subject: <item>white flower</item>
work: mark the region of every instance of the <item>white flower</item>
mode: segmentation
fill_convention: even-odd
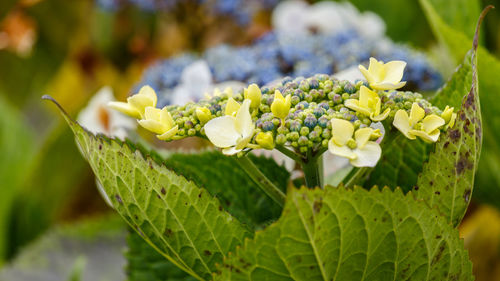
[[[136,129],[136,122],[131,118],[122,114],[119,112],[111,109],[107,106],[108,102],[115,101],[111,87],[103,87],[95,94],[84,109],[82,109],[77,118],[78,122],[88,130],[95,134],[100,133],[104,134],[110,137],[115,137],[121,139],[125,139],[127,136],[127,131]]]
[[[218,84],[213,84],[213,77],[207,62],[203,60],[198,60],[184,68],[182,72],[180,81],[171,94],[171,104],[183,105],[191,101],[197,101],[202,98],[203,98],[205,93],[210,92],[217,88],[221,89],[232,88],[233,91],[237,91],[243,88],[244,84],[237,81],[230,81]]]
[[[310,33],[331,34],[347,30],[355,30],[361,35],[366,38],[380,39],[385,33],[385,23],[379,16],[371,12],[365,12],[361,13],[351,4],[347,2],[321,1],[311,5],[304,1],[296,0],[291,1],[283,1],[274,9],[272,17],[272,23],[275,30],[282,33],[300,35],[305,35]]]
[[[251,101],[246,99],[237,112],[235,116],[227,115],[210,120],[204,127],[205,133],[209,140],[217,147],[222,148],[223,153],[227,155],[233,155],[243,150],[249,143],[254,134],[255,129],[255,125],[252,120],[249,110]]]
[[[377,163],[381,155],[381,149],[378,143],[370,140],[373,136],[374,130],[368,127],[359,129],[354,132],[354,126],[351,122],[341,119],[335,118],[331,119],[332,127],[332,137],[329,142],[329,150],[332,154],[343,157],[348,158],[353,166],[360,167],[374,167]]]

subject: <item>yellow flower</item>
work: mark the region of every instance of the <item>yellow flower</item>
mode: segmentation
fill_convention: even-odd
[[[155,91],[149,86],[143,86],[138,93],[127,98],[127,102],[109,102],[108,106],[125,114],[138,119],[142,118],[144,115],[146,107],[155,107],[157,102],[157,97]]]
[[[407,82],[401,82],[406,62],[402,61],[392,61],[384,64],[382,61],[377,61],[374,57],[370,58],[370,62],[368,70],[363,66],[359,65],[360,70],[367,80],[371,88],[379,90],[388,90],[397,89],[403,87]]]
[[[377,93],[368,89],[366,86],[362,86],[360,90],[359,100],[353,99],[349,99],[345,101],[345,106],[370,117],[370,119],[377,122],[386,119],[389,114],[390,110],[388,107],[382,114],[380,114],[381,106],[381,100]]]
[[[290,110],[291,104],[291,95],[287,95],[285,99],[280,92],[280,91],[276,90],[273,103],[271,105],[271,110],[274,116],[278,118],[283,119],[287,116]]]
[[[231,97],[230,97],[227,102],[226,104],[225,111],[225,115],[235,116],[238,111],[240,108],[240,104],[237,102]]]
[[[413,103],[411,108],[410,115],[404,110],[398,110],[395,115],[393,125],[397,128],[408,138],[414,140],[417,136],[426,142],[435,142],[438,140],[440,133],[439,127],[443,126],[445,124],[445,120],[437,115],[433,114],[426,116],[424,109],[420,107],[417,103]]]
[[[446,126],[446,130],[447,128],[451,128],[453,127],[456,120],[457,114],[453,112],[454,110],[454,108],[452,107],[446,106],[441,115],[447,125]]]
[[[270,150],[274,149],[274,143],[273,136],[271,132],[265,132],[267,133],[261,132],[258,134],[257,135],[255,140],[262,148]]]
[[[374,132],[374,129],[368,127],[359,129],[354,132],[354,127],[351,122],[341,119],[335,118],[331,119],[332,129],[332,138],[330,139],[328,147],[330,152],[335,155],[348,158],[353,166],[360,167],[374,167],[380,158],[381,154],[381,149],[378,143],[369,140],[371,139]]]
[[[157,138],[161,140],[168,140],[176,134],[178,130],[178,125],[176,125],[171,115],[168,111],[166,107],[160,109],[153,107],[146,107],[145,109],[144,118],[138,121],[141,126],[150,131],[157,134]]]
[[[210,110],[206,107],[197,107],[195,111],[196,115],[198,119],[201,123],[205,123],[212,119],[212,115]]]
[[[244,98],[247,99],[251,100],[251,104],[250,107],[253,108],[258,108],[260,105],[261,99],[261,95],[262,97],[261,91],[257,84],[250,84],[248,88],[244,90]]]
[[[218,117],[211,120],[204,126],[205,133],[209,140],[217,147],[222,148],[223,153],[227,155],[232,155],[241,151],[248,146],[250,141],[254,134],[255,129],[255,125],[250,114],[250,108],[251,100],[245,99],[235,116],[229,115]]]

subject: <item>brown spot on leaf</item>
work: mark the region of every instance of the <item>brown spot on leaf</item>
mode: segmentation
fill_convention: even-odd
[[[435,192],[436,195],[440,195],[440,192],[438,191]]]
[[[441,245],[438,250],[438,251],[434,257],[431,263],[431,265],[433,265],[437,263],[442,257],[443,253],[445,249],[445,246],[443,245]]]
[[[468,108],[472,106],[472,109],[475,110],[474,95],[474,91],[472,88],[471,90],[467,96],[466,100],[465,101],[465,107]]]
[[[468,203],[470,199],[471,191],[471,189],[467,189],[466,191],[465,189],[464,195],[465,196],[463,196],[466,203]]]
[[[458,161],[455,166],[457,174],[459,174],[459,175],[465,172],[465,170],[472,169],[473,165],[465,156],[462,156]]]
[[[450,138],[453,142],[457,142],[461,136],[461,134],[459,130],[457,129],[453,130],[450,130],[449,132],[449,136]]]
[[[115,198],[118,202],[118,203],[123,204],[122,198],[117,194],[116,193]]]
[[[171,229],[167,228],[164,233],[165,236],[170,237],[173,233],[173,231]]]
[[[164,196],[166,193],[166,189],[163,187],[162,186],[161,192]]]
[[[322,207],[322,200],[317,200],[319,201],[315,201],[313,205],[313,209],[315,213],[319,213]]]
[[[203,251],[204,255],[209,256],[212,254],[209,250],[204,250],[204,253]]]
[[[466,116],[464,112],[460,112],[459,116],[462,121],[466,119]]]

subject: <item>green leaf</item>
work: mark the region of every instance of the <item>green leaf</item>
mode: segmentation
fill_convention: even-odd
[[[497,167],[500,167],[500,145],[497,140],[500,139],[500,120],[500,103],[498,103],[498,94],[500,91],[500,81],[497,74],[500,73],[500,61],[483,47],[479,46],[478,51],[478,61],[479,87],[481,90],[482,110],[484,118],[483,129],[484,140],[483,147],[484,153],[481,154],[476,182],[477,191],[474,196],[481,200],[500,207],[500,196],[493,196],[500,193],[500,179]],[[436,1],[424,0],[419,1],[424,10],[426,16],[432,27],[434,33],[438,38],[441,44],[447,47],[448,51],[457,62],[468,52],[468,46],[472,45],[472,40],[460,30],[454,29],[442,19],[437,11],[442,11],[441,7],[436,5]],[[464,13],[468,13],[466,9],[459,9]]]
[[[455,226],[459,224],[464,215],[470,201],[474,184],[474,176],[477,168],[481,147],[481,113],[477,88],[477,81],[475,73],[470,91],[464,98],[461,108],[457,114],[457,121],[453,128],[444,133],[436,145],[436,150],[430,155],[429,160],[424,166],[422,174],[418,178],[416,189],[417,198],[423,199],[431,206],[437,206],[440,212]],[[468,64],[469,73],[465,72],[467,77],[475,72],[475,62]],[[453,80],[460,79],[455,76]],[[450,89],[462,91],[462,89]],[[445,89],[443,92],[450,92]],[[463,67],[467,67],[466,62]],[[461,75],[458,71],[456,75]]]
[[[148,244],[135,232],[130,232],[127,238],[128,252],[127,250],[126,257],[128,261],[127,269],[126,269],[129,281],[194,281],[196,279],[180,269],[170,262],[167,261],[164,257]]]
[[[242,242],[244,238],[252,236],[248,229],[224,210],[219,201],[203,189],[148,157],[122,143],[89,133],[67,116],[61,108],[62,113],[75,135],[83,155],[89,163],[117,212],[151,245],[173,263],[199,280],[209,279],[216,264],[221,262],[224,256]]]
[[[423,163],[428,159],[430,149],[429,145],[420,140],[409,140],[394,128],[388,132],[382,145],[382,153],[381,158],[365,183],[364,187],[369,188],[375,185],[381,186],[400,187],[405,193],[413,188],[417,180],[418,175],[422,170]]]
[[[282,208],[273,201],[264,193],[258,187],[241,167],[235,159],[224,155],[217,151],[207,151],[200,153],[173,153],[164,160],[165,165],[172,169],[178,174],[182,175],[196,183],[197,185],[206,188],[213,195],[219,198],[224,208],[239,220],[253,228],[274,220],[278,218],[281,212]],[[252,160],[259,168],[276,186],[280,187],[282,191],[285,191],[290,176],[288,171],[284,167],[280,166],[272,159],[250,155]]]
[[[216,280],[417,280],[473,280],[471,263],[456,230],[435,210],[427,207],[424,202],[414,200],[411,194],[406,196],[398,189],[393,192],[387,188],[380,191],[374,187],[370,192],[356,186],[353,191],[342,188],[327,187],[323,189],[302,189],[289,191],[287,201],[281,218],[262,232],[257,232],[254,239],[245,241],[245,245],[225,259]]]
[[[433,100],[439,104],[453,103],[461,93],[468,92],[463,98],[460,109],[457,113],[457,119],[455,125],[442,134],[436,145],[435,151],[430,155],[429,160],[424,166],[422,174],[418,178],[416,189],[417,198],[423,199],[432,207],[436,206],[441,213],[455,226],[459,224],[463,217],[470,201],[474,184],[474,176],[477,169],[482,142],[481,113],[479,98],[476,66],[477,62],[476,52],[478,41],[478,31],[476,31],[473,48],[465,58],[461,67]],[[468,80],[472,77],[471,83],[463,82]]]

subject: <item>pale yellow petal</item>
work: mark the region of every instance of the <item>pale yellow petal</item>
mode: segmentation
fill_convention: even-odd
[[[292,95],[290,94],[286,96],[285,99],[285,106],[289,108],[291,107],[291,99]]]
[[[433,114],[425,117],[422,122],[422,130],[429,134],[432,133],[432,132],[445,124],[445,120],[442,118],[434,114]]]
[[[454,126],[456,119],[457,115],[456,113],[452,113],[452,115],[449,122],[447,126],[447,128],[452,128]]]
[[[412,105],[410,113],[409,122],[410,125],[413,129],[413,126],[425,116],[425,110],[421,107],[417,104],[419,103],[414,102]]]
[[[348,121],[341,119],[333,118],[332,120],[331,118],[332,130],[332,139],[337,146],[342,146],[346,144],[348,140],[352,138],[354,131],[354,127],[352,123]]]
[[[357,148],[363,148],[369,140],[372,134],[373,130],[372,128],[367,127],[365,128],[361,128],[355,131],[355,139],[357,146]]]
[[[375,58],[371,57],[370,60],[370,62],[368,70],[372,76],[374,80],[374,82],[379,82],[382,80],[385,75],[384,63],[381,61],[377,61]]]
[[[406,66],[406,62],[402,61],[390,61],[384,65],[385,71],[385,76],[382,81],[379,82],[384,83],[389,83],[395,85],[396,85],[401,82],[402,77],[403,79],[404,70]]]
[[[368,82],[370,84],[374,82],[374,78],[373,77],[370,73],[364,66],[360,65],[358,67],[361,72],[365,78]]]
[[[134,107],[133,107],[127,103],[123,102],[110,102],[106,105],[109,107],[122,113],[137,119],[140,119],[141,117],[141,113]]]
[[[233,147],[224,148],[223,151],[222,149],[223,154],[228,155],[232,155],[236,154],[242,150],[243,149],[238,149],[233,146]]]
[[[249,109],[252,101],[247,99],[243,101],[243,104],[238,111],[236,115],[235,124],[237,131],[241,134],[242,138],[246,138],[253,135],[253,133],[255,129],[255,124],[253,123],[251,115]]]
[[[345,146],[339,146],[335,144],[333,140],[331,140],[330,139],[328,148],[330,152],[331,153],[335,155],[350,159],[351,160],[357,157],[356,156],[356,155],[349,147]]]
[[[351,160],[350,162],[353,166],[358,167],[374,167],[377,163],[381,156],[381,149],[379,144],[370,140],[363,148],[356,148],[354,151],[357,157]]]
[[[388,83],[384,82],[380,82],[378,83],[370,83],[370,87],[377,90],[391,90],[398,89],[402,87],[407,83],[405,82],[400,82],[396,84]]]
[[[159,135],[157,135],[157,138],[161,140],[169,140],[174,136],[175,136],[178,131],[178,125],[175,126],[163,134]]]
[[[454,108],[447,105],[443,111],[441,115],[441,116],[445,121],[445,123],[449,123],[453,114]]]
[[[430,134],[427,133],[421,130],[410,130],[410,133],[421,138],[423,140],[428,143],[432,143],[437,141],[439,139],[440,131],[441,130],[436,130]]]
[[[224,148],[236,145],[237,141],[241,136],[240,134],[236,129],[235,122],[235,118],[230,116],[222,116],[210,120],[204,127],[205,133],[209,140],[217,147]]]
[[[147,120],[153,120],[160,121],[160,114],[161,110],[157,108],[149,106],[145,108],[144,113],[144,119]]]
[[[162,134],[166,132],[168,130],[167,129],[164,124],[163,124],[156,120],[148,119],[142,119],[144,120],[139,120],[138,122],[141,126],[150,131],[157,134]]]
[[[347,99],[344,104],[347,107],[357,112],[359,112],[365,115],[369,115],[368,116],[372,113],[366,108],[364,107],[361,107],[358,100],[354,99]]]
[[[364,108],[370,108],[370,104],[374,101],[380,100],[378,94],[364,86],[361,86],[360,90],[359,101],[359,105]]]
[[[406,111],[401,109],[396,112],[396,113],[394,117],[393,125],[408,138],[412,140],[416,138],[412,135],[408,133],[412,128],[412,126],[410,126],[410,122],[409,117]]]
[[[237,143],[235,147],[236,149],[240,149],[240,150],[245,148],[250,141],[252,137],[253,136],[247,136],[246,138],[242,138],[238,139]]]
[[[151,100],[151,106],[155,107],[157,103],[157,96],[154,90],[154,89],[147,85],[141,87],[138,94],[136,94],[147,98]]]
[[[235,116],[236,114],[240,108],[241,107],[239,103],[237,102],[231,97],[232,98],[229,98],[226,104],[225,111],[225,115],[228,115]]]
[[[376,121],[376,122],[385,120],[388,116],[390,112],[390,108],[387,108],[383,113],[376,116],[371,116],[371,120]]]
[[[144,114],[145,108],[148,107],[155,107],[155,103],[149,97],[142,95],[137,94],[127,98],[127,102],[133,107],[137,109],[141,114]]]
[[[165,107],[161,109],[160,114],[160,122],[166,126],[167,130],[170,130],[174,125],[175,124],[173,119],[170,113],[167,109],[166,107]]]

